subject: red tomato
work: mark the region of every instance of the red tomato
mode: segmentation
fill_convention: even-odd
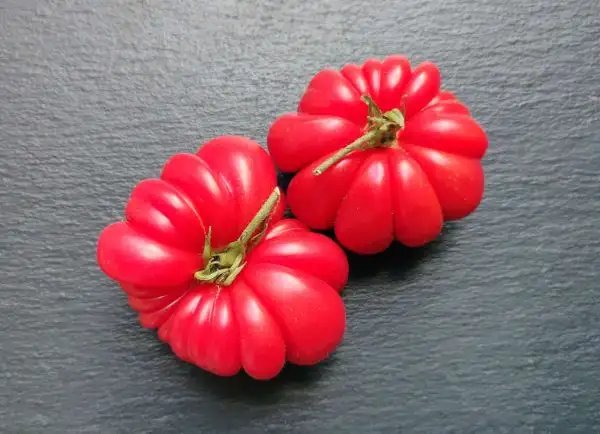
[[[167,161],[159,179],[148,179],[139,183],[133,190],[125,210],[126,220],[108,225],[99,236],[97,256],[100,267],[111,278],[119,282],[128,296],[130,306],[139,313],[139,320],[144,327],[158,329],[159,338],[168,344],[180,358],[218,375],[230,376],[242,369],[256,379],[268,379],[277,375],[286,361],[301,365],[315,364],[327,357],[341,341],[345,330],[345,311],[339,292],[347,282],[348,264],[344,252],[329,238],[312,232],[296,219],[281,219],[285,205],[276,183],[276,173],[268,155],[258,144],[242,137],[221,137],[208,142],[195,154],[177,154]]]
[[[393,55],[382,61],[369,59],[361,66],[350,64],[340,70],[324,69],[312,78],[300,102],[296,113],[284,114],[275,121],[268,134],[268,147],[275,163],[283,172],[298,172],[291,181],[287,193],[289,205],[295,216],[310,227],[321,230],[333,228],[340,244],[357,253],[372,254],[386,249],[394,239],[408,246],[420,246],[436,238],[440,233],[443,221],[461,219],[474,211],[482,199],[484,188],[484,177],[481,162],[488,145],[486,133],[471,116],[467,107],[449,92],[440,89],[440,72],[433,63],[425,62],[412,69],[406,57]]]

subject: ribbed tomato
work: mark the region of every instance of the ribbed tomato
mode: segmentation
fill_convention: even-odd
[[[309,231],[305,225],[293,219],[282,219],[284,201],[276,183],[276,173],[267,153],[256,143],[242,137],[221,137],[208,142],[195,154],[177,154],[166,162],[159,179],[142,180],[133,190],[125,210],[125,221],[111,224],[102,231],[98,241],[97,256],[100,267],[108,276],[120,283],[144,327],[158,329],[159,338],[169,344],[178,357],[218,375],[229,376],[243,369],[255,379],[269,379],[278,374],[286,361],[302,365],[315,364],[327,357],[342,340],[345,327],[345,311],[339,292],[347,282],[348,261],[340,247],[327,237]]]
[[[394,239],[408,246],[420,246],[436,238],[440,232],[444,221],[461,219],[474,211],[482,199],[484,188],[484,175],[481,162],[488,145],[486,133],[470,115],[469,109],[451,93],[440,88],[441,79],[439,70],[433,63],[425,62],[412,69],[406,57],[393,54],[382,61],[369,59],[361,66],[349,64],[339,70],[328,68],[317,73],[310,82],[295,113],[284,114],[273,123],[268,134],[268,147],[275,163],[283,172],[298,172],[291,181],[287,193],[290,208],[297,218],[312,228],[321,230],[333,228],[340,244],[357,253],[372,254],[386,249]]]

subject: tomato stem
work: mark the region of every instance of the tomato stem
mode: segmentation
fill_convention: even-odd
[[[275,186],[275,188],[254,217],[246,227],[239,238],[239,242],[246,245],[250,242],[257,229],[262,225],[266,226],[267,221],[280,199],[281,193],[279,188]]]
[[[320,175],[329,168],[349,154],[363,147],[367,143],[371,141],[378,135],[378,131],[370,131],[365,134],[345,147],[340,149],[332,155],[323,161],[313,172],[314,175],[319,176]]]
[[[204,269],[197,271],[194,275],[195,279],[202,282],[219,284],[226,286],[230,285],[235,279],[246,265],[244,260],[248,251],[264,236],[269,219],[280,199],[281,193],[278,187],[275,188],[256,214],[248,224],[238,239],[232,242],[223,249],[218,251],[212,251],[211,238],[212,231],[210,227],[206,233],[203,255],[205,265]]]
[[[395,109],[382,113],[371,97],[365,95],[361,98],[368,106],[368,124],[366,132],[360,137],[348,145],[342,148],[327,158],[312,171],[315,176],[322,175],[325,171],[354,151],[370,149],[385,146],[394,142],[397,132],[403,128],[405,120],[404,114],[400,109]]]

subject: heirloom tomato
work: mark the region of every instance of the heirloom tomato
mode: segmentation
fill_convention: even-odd
[[[273,123],[268,134],[268,147],[275,163],[283,172],[298,172],[290,182],[287,197],[292,214],[311,228],[322,230],[333,228],[339,243],[356,253],[373,254],[386,249],[394,239],[408,246],[420,246],[436,238],[440,232],[443,221],[461,219],[475,210],[484,195],[484,177],[481,162],[488,145],[486,134],[470,114],[469,109],[451,93],[440,88],[441,79],[439,69],[431,62],[421,63],[413,69],[405,56],[393,55],[381,61],[370,58],[361,65],[348,64],[339,70],[327,68],[319,72],[311,79],[295,113],[284,114]]]
[[[133,190],[125,208],[125,220],[111,224],[102,231],[98,240],[97,257],[101,269],[111,278],[119,282],[144,327],[158,329],[158,337],[169,345],[177,356],[217,375],[230,376],[242,369],[255,379],[269,379],[278,374],[286,362],[302,365],[315,364],[326,358],[342,340],[345,327],[345,311],[339,292],[346,283],[348,272],[347,258],[339,246],[327,237],[309,231],[305,225],[294,219],[282,219],[284,200],[276,183],[276,173],[268,154],[256,143],[241,137],[219,137],[208,142],[195,154],[183,153],[175,155],[166,162],[159,178],[142,180]]]

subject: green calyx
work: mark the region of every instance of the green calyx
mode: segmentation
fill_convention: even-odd
[[[272,213],[279,201],[281,194],[279,188],[276,187],[254,217],[246,227],[238,239],[232,242],[222,249],[217,250],[213,250],[211,244],[211,227],[207,233],[203,253],[205,267],[194,274],[196,280],[206,283],[212,283],[225,286],[230,285],[241,272],[246,265],[245,260],[246,256],[250,249],[256,245],[262,238],[265,234],[269,219]]]
[[[318,167],[313,170],[314,176],[319,176],[330,167],[354,151],[389,146],[395,142],[398,131],[404,128],[405,122],[405,117],[403,112],[399,109],[393,109],[386,112],[382,112],[371,97],[365,95],[361,98],[368,106],[369,110],[368,119],[368,123],[366,131],[362,136],[348,145],[340,149],[321,163]]]

